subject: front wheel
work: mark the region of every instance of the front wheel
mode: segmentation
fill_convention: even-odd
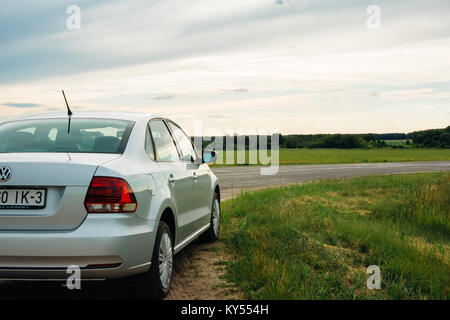
[[[141,279],[140,278],[141,293],[144,297],[154,299],[162,299],[166,297],[169,292],[173,274],[173,261],[174,257],[173,252],[173,238],[169,227],[164,221],[160,221],[158,229],[150,268],[145,274],[140,275]]]
[[[213,242],[217,240],[219,238],[221,225],[221,221],[220,200],[219,196],[216,192],[213,199],[211,215],[210,228],[201,236],[201,240],[204,242]]]

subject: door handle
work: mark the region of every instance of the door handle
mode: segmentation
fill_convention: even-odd
[[[174,174],[170,174],[169,179],[168,177],[168,181],[170,184],[174,184],[176,180],[173,175]]]

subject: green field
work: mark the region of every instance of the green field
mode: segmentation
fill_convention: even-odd
[[[449,254],[450,226],[450,173],[445,173],[414,174],[364,177],[346,180],[332,180],[246,193],[223,203],[223,239],[237,257],[228,263],[227,278],[239,285],[248,299],[448,299],[450,291],[450,258]],[[382,290],[370,290],[366,288],[366,267],[376,265],[381,268]]]
[[[348,163],[389,162],[422,161],[427,161],[450,160],[450,149],[403,149],[383,148],[381,149],[280,149],[280,164],[284,165],[305,164],[325,164]],[[218,159],[222,159],[220,164],[220,162],[212,166],[232,165],[237,163],[237,155],[235,152],[233,164],[227,163],[223,152],[218,152]],[[245,151],[246,154],[245,159],[248,164],[249,160],[248,151]]]

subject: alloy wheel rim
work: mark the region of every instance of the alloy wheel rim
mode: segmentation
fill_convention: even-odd
[[[161,285],[162,285],[164,289],[167,289],[169,285],[171,280],[173,260],[173,256],[172,243],[170,237],[167,233],[164,233],[161,239],[159,250],[159,268]]]
[[[218,200],[216,199],[214,202],[213,210],[212,219],[214,233],[217,237],[218,236],[220,229],[220,208]]]

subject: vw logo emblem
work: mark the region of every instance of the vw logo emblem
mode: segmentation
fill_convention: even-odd
[[[6,166],[1,166],[0,169],[0,182],[6,182],[11,179],[12,173],[12,172],[10,168]]]

